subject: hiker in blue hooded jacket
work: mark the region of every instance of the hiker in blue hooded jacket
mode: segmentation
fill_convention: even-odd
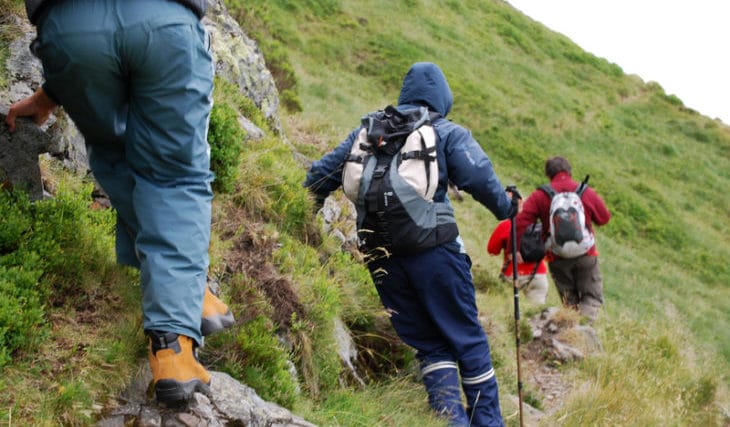
[[[402,340],[416,350],[430,406],[438,413],[449,418],[451,425],[492,426],[503,425],[498,396],[498,387],[491,361],[487,336],[479,322],[473,282],[470,270],[471,263],[459,234],[447,193],[448,182],[469,193],[501,220],[515,214],[516,206],[500,183],[487,156],[468,130],[461,126],[445,119],[452,107],[453,97],[445,76],[437,65],[430,63],[415,63],[405,76],[396,109],[403,114],[425,106],[428,110],[437,136],[436,155],[438,166],[438,186],[431,204],[436,206],[439,218],[428,225],[405,228],[421,235],[412,238],[402,235],[395,241],[389,241],[389,235],[402,231],[402,225],[397,229],[362,218],[368,215],[367,203],[357,204],[360,248],[365,253],[368,267],[382,303],[391,316],[392,325]],[[332,192],[343,184],[342,168],[362,130],[362,126],[352,131],[344,141],[332,151],[313,163],[304,184],[320,203]],[[462,389],[467,401],[465,410],[461,395]],[[361,230],[365,223],[370,230]],[[404,246],[403,241],[416,243]]]
[[[198,362],[195,349],[202,345],[203,337],[233,324],[233,315],[225,304],[212,293],[207,285],[212,197],[209,147],[206,139],[211,108],[214,71],[207,32],[201,21],[207,6],[207,0],[25,0],[28,17],[37,28],[37,37],[31,48],[43,64],[44,83],[30,96],[11,105],[6,120],[10,132],[14,131],[16,117],[29,116],[40,126],[60,104],[84,136],[91,169],[96,179],[109,196],[117,215],[116,246],[118,263],[139,268],[142,298],[143,327],[149,338],[149,360],[157,402],[167,405],[177,405],[190,399],[195,391],[209,391],[210,373]]]

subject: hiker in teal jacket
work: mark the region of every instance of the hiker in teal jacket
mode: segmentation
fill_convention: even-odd
[[[205,0],[70,0],[26,1],[29,19],[37,26],[37,38],[31,49],[42,60],[45,82],[33,95],[12,105],[5,121],[13,132],[16,116],[30,116],[39,124],[43,123],[58,105],[62,105],[85,138],[90,166],[95,178],[107,193],[117,214],[116,250],[119,263],[139,268],[142,294],[143,327],[150,340],[149,357],[157,399],[163,404],[174,404],[192,397],[194,390],[206,391],[211,377],[195,356],[194,348],[202,344],[202,337],[233,323],[231,312],[206,286],[211,221],[212,179],[207,132],[212,101],[213,67],[206,30],[200,21],[206,6]]]
[[[448,181],[470,194],[501,220],[513,215],[516,210],[496,175],[489,159],[467,129],[446,119],[452,105],[453,97],[445,77],[439,67],[431,63],[415,63],[405,77],[396,108],[403,113],[424,106],[441,117],[431,120],[437,134],[438,187],[432,202],[447,204],[452,219],[443,221],[453,223],[455,233],[442,233],[444,241],[438,240],[430,247],[415,248],[407,254],[392,253],[388,256],[372,258],[367,264],[384,307],[390,312],[393,327],[404,342],[416,349],[430,404],[437,413],[447,416],[453,426],[503,426],[498,396],[498,387],[491,361],[487,337],[479,321],[473,282],[470,270],[471,263],[458,232],[447,195]],[[313,163],[304,183],[320,202],[342,184],[342,167],[362,127],[358,127],[333,151]],[[374,249],[366,242],[360,247],[365,253]],[[465,411],[461,398],[462,390],[467,399]]]

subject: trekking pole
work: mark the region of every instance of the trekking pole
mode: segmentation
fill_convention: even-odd
[[[517,240],[515,215],[510,219],[511,223],[511,236],[513,279],[514,303],[515,331],[517,368],[517,383],[519,406],[519,422],[520,427],[523,427],[523,417],[521,369],[520,361],[521,357],[520,352],[520,323],[519,300],[519,295],[517,261]],[[515,193],[513,193],[513,197],[516,197]]]

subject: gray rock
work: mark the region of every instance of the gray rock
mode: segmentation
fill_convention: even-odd
[[[602,345],[594,328],[590,326],[584,325],[580,325],[575,327],[576,330],[581,333],[583,344],[587,352],[592,353],[596,353],[604,351]]]
[[[340,201],[331,196],[326,198],[321,211],[323,223],[322,225],[323,231],[332,235],[342,242],[342,248],[357,248],[358,242],[356,227],[356,210],[354,204],[348,200]],[[342,208],[347,205],[347,210]]]
[[[562,342],[555,338],[551,338],[545,342],[548,344],[550,355],[556,360],[562,362],[566,362],[580,360],[584,359],[584,354],[578,349]]]
[[[27,118],[17,118],[16,123],[16,131],[11,134],[4,122],[6,116],[0,112],[0,175],[3,179],[3,186],[19,189],[27,192],[31,200],[39,200],[43,198],[44,192],[38,156],[49,151],[52,142],[52,138]]]
[[[212,372],[211,386],[212,400],[219,411],[230,420],[242,422],[248,426],[255,427],[259,426],[264,427],[275,425],[298,427],[308,427],[314,425],[297,416],[292,414],[286,409],[273,403],[267,402],[260,398],[253,389],[241,383],[224,373]]]
[[[162,427],[162,419],[160,413],[152,408],[146,407],[142,407],[139,412],[139,416],[137,419],[137,425],[140,427]]]
[[[334,321],[334,335],[337,346],[338,354],[346,369],[346,371],[352,378],[358,384],[364,387],[366,385],[364,381],[359,375],[355,366],[357,362],[357,349],[349,330],[342,320],[338,316]]]
[[[550,307],[543,310],[540,314],[529,319],[529,323],[532,331],[533,341],[527,344],[535,354],[545,354],[551,359],[559,363],[581,360],[593,353],[602,351],[602,346],[595,330],[591,326],[566,323],[558,321],[555,317],[559,310],[557,307]]]
[[[229,14],[222,0],[210,0],[207,15],[203,21],[210,35],[212,52],[214,60],[216,76],[223,78],[239,87],[242,94],[251,99],[262,112],[265,118],[270,121],[273,129],[281,134],[281,126],[278,114],[279,101],[277,89],[272,75],[266,66],[263,55],[255,42],[246,35],[235,20]]]
[[[227,374],[219,372],[211,372],[210,397],[197,392],[187,405],[179,408],[164,408],[159,406],[148,392],[152,377],[146,363],[118,399],[127,403],[110,410],[97,422],[97,426],[114,427],[119,420],[125,420],[139,426],[154,427],[179,427],[196,426],[219,427],[229,425],[243,425],[253,427],[285,426],[290,427],[314,427],[316,426],[291,413],[288,409],[264,400],[251,388],[239,382]]]
[[[17,23],[21,29],[22,35],[9,44],[9,55],[6,65],[8,71],[9,83],[7,92],[0,90],[0,99],[7,100],[8,104],[1,107],[6,111],[10,104],[25,98],[33,93],[42,83],[42,66],[39,59],[32,55],[29,46],[35,37],[35,30],[28,22]],[[67,168],[74,171],[85,172],[87,168],[87,158],[85,142],[75,126],[62,109],[58,109],[41,128],[49,134],[53,143],[48,149],[48,153],[55,157],[60,159]]]
[[[258,127],[251,121],[247,118],[239,115],[238,120],[239,125],[241,126],[246,133],[246,139],[259,140],[263,138],[265,134],[264,134],[263,130]]]
[[[125,427],[125,416],[113,416],[115,417],[110,417],[103,420],[97,423],[97,427]]]

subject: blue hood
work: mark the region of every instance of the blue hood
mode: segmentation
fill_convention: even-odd
[[[412,65],[405,77],[403,83],[398,101],[398,106],[427,106],[431,110],[439,113],[442,117],[446,117],[452,107],[453,101],[453,96],[445,76],[439,67],[435,64],[428,62],[420,62]]]

